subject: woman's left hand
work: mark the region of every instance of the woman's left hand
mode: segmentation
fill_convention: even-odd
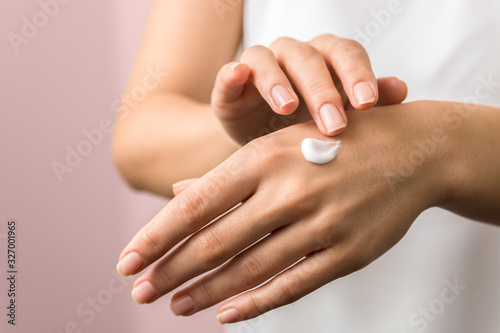
[[[149,223],[142,228],[122,252],[118,269],[122,275],[132,275],[155,263],[134,285],[133,296],[138,303],[149,303],[172,291],[189,280],[211,270],[216,269],[176,293],[172,299],[172,311],[179,315],[190,315],[239,294],[244,293],[220,305],[218,318],[222,324],[253,318],[273,309],[295,301],[329,282],[360,269],[382,255],[402,238],[418,215],[424,210],[441,202],[450,178],[455,176],[440,159],[445,153],[452,164],[449,140],[436,146],[433,154],[426,155],[403,180],[391,183],[390,173],[397,173],[402,160],[409,159],[415,150],[415,140],[429,137],[437,112],[423,102],[376,108],[370,112],[350,111],[351,127],[336,138],[343,141],[338,157],[326,164],[319,165],[306,161],[301,152],[301,141],[308,137],[324,140],[334,140],[321,134],[312,122],[295,125],[250,142],[217,167],[182,191]],[[212,220],[238,204],[242,204],[211,224]]]

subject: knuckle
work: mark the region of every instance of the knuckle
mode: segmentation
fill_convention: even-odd
[[[270,135],[262,136],[252,141],[247,145],[245,150],[251,153],[252,157],[254,157],[255,165],[259,165],[262,166],[267,165],[266,162],[271,162],[276,157],[273,153],[279,153],[279,148],[276,141],[274,133]]]
[[[169,269],[167,265],[158,265],[158,264],[153,267],[152,272],[153,277],[157,280],[161,281],[162,290],[166,292],[170,291],[170,290],[176,286],[175,282],[173,278],[170,274],[171,270]]]
[[[205,194],[198,190],[192,189],[181,193],[178,197],[177,203],[177,207],[179,212],[187,221],[195,224],[198,222],[202,212],[206,206],[208,201]]]
[[[243,174],[254,174],[255,168],[260,166],[260,161],[261,155],[266,151],[263,148],[261,141],[264,136],[260,136],[251,140],[238,150],[227,160],[229,167],[232,171],[233,177]]]
[[[297,41],[292,38],[284,36],[282,36],[273,41],[270,46],[271,49],[275,49],[283,45],[289,44]]]
[[[259,149],[258,162],[258,166],[261,170],[265,170],[271,165],[276,165],[276,163],[283,162],[289,156],[290,150],[287,146],[282,144],[283,142],[278,134],[274,133],[269,135],[259,138],[261,144],[261,148]],[[257,145],[260,142],[256,142]]]
[[[342,51],[340,56],[338,58],[342,64],[341,66],[336,66],[336,70],[338,71],[339,78],[347,79],[353,83],[356,83],[352,80],[357,80],[369,78],[374,77],[369,58],[366,54],[356,54],[356,51],[351,50],[347,51]]]
[[[217,235],[215,231],[207,229],[200,233],[196,241],[198,253],[204,263],[210,266],[218,264],[222,261],[225,251],[225,246],[224,246],[220,236]]]
[[[247,301],[247,305],[249,309],[250,309],[245,317],[248,319],[254,318],[259,316],[273,309],[273,308],[270,304],[268,305],[260,299],[255,296],[256,295],[252,295],[248,297]]]
[[[373,76],[374,75],[370,72],[363,69],[358,66],[352,65],[354,66],[346,66],[344,71],[345,75],[349,76],[352,80],[356,78],[369,78]]]
[[[312,96],[327,96],[331,97],[333,95],[337,95],[333,93],[334,89],[334,87],[332,83],[326,82],[315,82],[309,86],[307,90],[308,90],[308,93]]]
[[[152,230],[147,229],[143,231],[141,242],[143,245],[147,250],[149,252],[157,253],[161,251],[162,247],[160,245],[160,241],[156,232],[152,232],[154,231]]]
[[[260,45],[253,45],[244,50],[241,55],[240,59],[243,63],[246,60],[252,59],[261,54],[270,52],[270,51],[267,47]]]
[[[281,276],[278,280],[279,287],[283,295],[283,301],[287,303],[295,302],[302,297],[301,292],[304,287],[304,281],[299,277],[295,274],[288,274]],[[279,305],[284,305],[283,303]]]
[[[312,40],[313,43],[327,43],[331,42],[337,38],[335,35],[327,33],[325,33],[319,35]]]
[[[346,57],[355,56],[366,53],[365,52],[365,50],[363,46],[358,42],[354,40],[350,39],[341,39],[336,43],[335,47],[336,51],[345,54]]]
[[[323,223],[316,223],[312,226],[316,227],[313,240],[314,239],[316,243],[318,249],[327,249],[333,247],[338,243],[341,238],[337,233],[331,231],[332,227],[325,227]]]
[[[309,197],[309,193],[313,193],[314,197],[318,192],[311,191],[308,181],[304,177],[298,176],[297,178],[291,179],[283,179],[280,185],[280,189],[276,195],[277,199],[280,203],[276,206],[272,206],[273,208],[278,210],[280,214],[285,214],[284,216],[288,215],[291,211],[294,214],[302,214],[305,208],[316,204],[316,201],[312,200],[303,200]]]
[[[292,46],[288,48],[287,53],[288,54],[290,59],[294,61],[302,62],[306,60],[317,59],[321,58],[322,60],[322,56],[317,49],[310,45],[302,43],[297,43]]]
[[[244,260],[241,261],[242,270],[240,274],[240,278],[241,284],[245,286],[249,285],[253,285],[255,281],[260,281],[261,276],[264,271],[264,267],[261,261],[252,255],[247,255]]]
[[[316,222],[317,231],[325,236],[325,244],[329,244],[325,247],[330,247],[340,242],[345,240],[348,236],[349,232],[349,224],[345,223],[344,224],[345,220],[341,212],[335,211],[330,213],[330,216],[323,216]],[[327,243],[326,240],[330,240]]]
[[[261,84],[267,83],[267,84],[271,85],[275,83],[279,77],[278,75],[277,68],[271,67],[265,67],[259,70],[257,78],[256,76],[255,78],[256,82],[260,83]]]
[[[337,248],[336,253],[337,251],[338,258],[337,262],[339,268],[343,268],[342,275],[346,275],[359,270],[363,268],[369,264],[373,259],[370,251],[366,251],[362,246],[364,244],[358,244],[351,241],[351,244],[346,246],[342,249]],[[340,253],[338,252],[343,251]]]
[[[200,286],[200,292],[202,293],[206,303],[209,304],[215,304],[219,302],[220,301],[220,297],[217,297],[216,294],[207,283],[202,283]]]
[[[374,261],[376,257],[373,250],[371,250],[370,246],[370,242],[362,237],[358,237],[351,242],[349,254],[350,259],[352,266],[353,271],[359,270],[365,267],[373,261]]]

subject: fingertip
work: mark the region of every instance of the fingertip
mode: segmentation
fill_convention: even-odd
[[[116,270],[122,277],[126,277],[137,273],[141,270],[145,263],[144,259],[136,252],[130,252],[122,258],[119,261],[116,266]]]
[[[335,106],[331,103],[327,103],[322,106],[319,110],[318,114],[318,118],[315,118],[318,127],[322,133],[328,136],[334,136],[342,132],[346,128],[347,124],[347,118],[343,109]]]
[[[379,106],[397,104],[402,103],[406,98],[408,94],[408,88],[407,83],[403,81],[396,77],[386,77],[378,79],[378,84],[380,96],[379,100],[377,104]]]
[[[158,298],[159,294],[156,288],[150,282],[146,280],[139,284],[134,286],[133,291],[132,289],[131,295],[134,301],[139,305],[151,303]]]
[[[274,107],[273,108],[276,113],[283,115],[288,115],[292,113],[297,109],[298,105],[298,98],[293,89],[281,84],[276,84],[271,90],[271,97],[274,103]]]
[[[347,125],[346,124],[332,131],[328,131],[321,129],[320,129],[321,131],[324,135],[332,137],[340,134],[346,129]]]
[[[294,113],[297,109],[299,104],[298,100],[294,100],[289,103],[285,105],[280,109],[275,111],[277,114],[282,115],[290,115]]]
[[[352,96],[351,103],[353,107],[359,110],[366,110],[371,108],[376,105],[378,98],[378,89],[377,85],[371,82],[363,81],[365,82],[359,82],[354,85],[352,91]]]
[[[248,81],[250,74],[250,68],[246,64],[235,62],[229,64],[227,68],[226,75],[226,83],[232,85],[240,85],[246,83],[246,81]]]
[[[403,97],[401,101],[402,103],[405,100],[408,95],[409,89],[407,83],[405,81],[398,79],[398,80],[401,84],[402,93],[402,97]]]
[[[249,67],[247,64],[236,62],[234,62],[230,64],[230,71],[234,73],[239,73],[237,72],[245,71],[243,72],[249,71]]]
[[[229,72],[235,72],[237,68],[237,67],[241,67],[242,64],[237,62],[233,62],[228,65]]]
[[[239,311],[239,310],[234,307],[230,307],[218,312],[217,316],[217,320],[218,320],[220,324],[226,324],[235,323],[241,321],[242,317],[240,312]]]
[[[118,262],[115,267],[116,272],[122,277],[125,277],[123,278],[128,277],[122,273],[120,269],[120,263]]]
[[[173,314],[177,316],[187,316],[192,314],[195,310],[196,306],[194,301],[192,297],[188,295],[182,295],[178,293],[172,297],[170,304],[170,308]]]
[[[377,105],[378,99],[368,104],[356,105],[352,105],[354,108],[355,109],[359,111],[366,111],[371,109]]]

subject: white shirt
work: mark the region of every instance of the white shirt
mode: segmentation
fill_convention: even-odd
[[[275,333],[286,332],[387,333],[446,332],[463,333],[500,332],[500,228],[468,220],[441,209],[432,208],[421,215],[400,243],[376,261],[360,271],[335,281],[296,302],[253,320],[228,326],[229,332]],[[394,75],[406,81],[409,87],[408,101],[427,99],[477,103],[500,107],[500,0],[245,0],[244,47],[259,44],[267,46],[278,37],[287,36],[306,41],[320,34],[329,33],[358,40],[368,51],[377,77]]]

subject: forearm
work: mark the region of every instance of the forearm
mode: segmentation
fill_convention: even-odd
[[[448,166],[453,177],[450,181],[451,186],[446,200],[442,207],[467,217],[500,225],[500,109],[490,107],[455,103],[447,103],[449,108],[445,114],[444,125],[444,133],[452,138],[450,148],[456,157],[455,163]]]
[[[166,196],[172,196],[172,183],[188,178],[199,177],[210,170],[221,162],[236,150],[237,146],[224,131],[212,112],[209,104],[204,104],[178,94],[159,93],[150,95],[134,112],[122,117],[118,116],[113,141],[113,154],[115,162],[122,175],[130,185],[137,189],[144,190]]]

